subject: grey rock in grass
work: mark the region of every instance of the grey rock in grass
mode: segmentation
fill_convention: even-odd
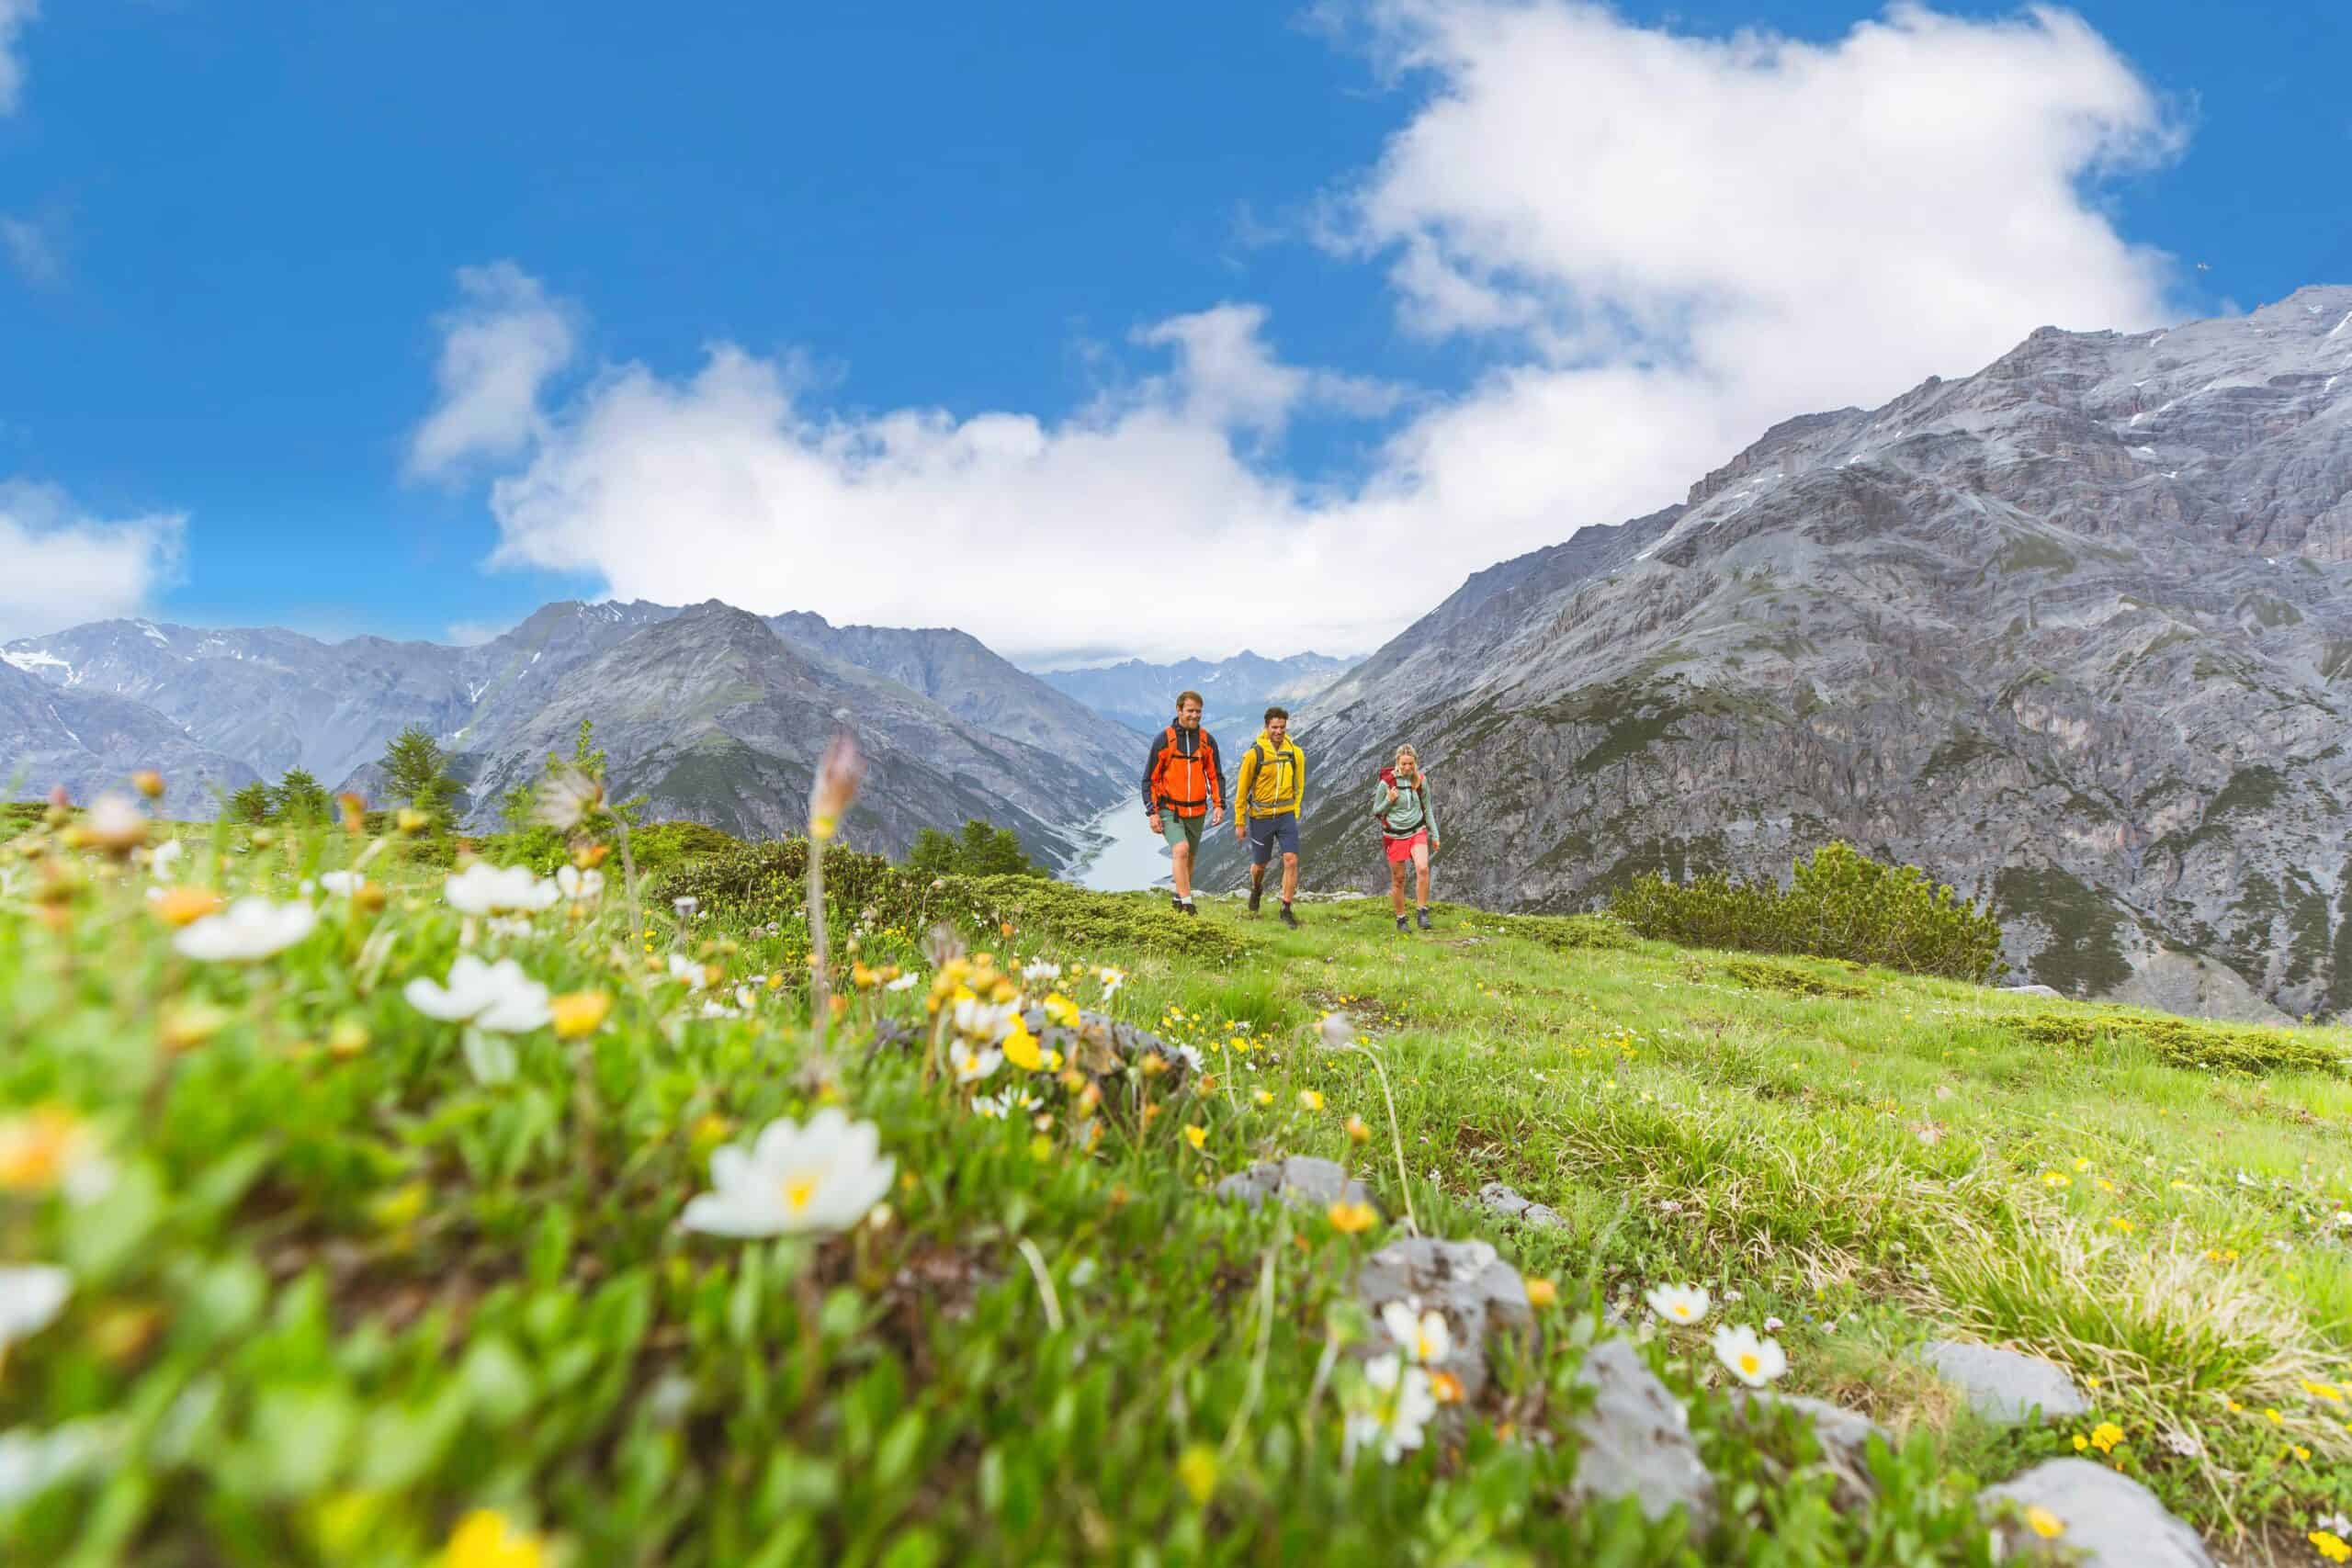
[[[1934,1339],[1922,1347],[1921,1358],[1939,1377],[1962,1390],[1973,1412],[1998,1424],[2016,1425],[2030,1420],[2038,1407],[2043,1419],[2074,1417],[2089,1412],[2089,1401],[2064,1369],[2044,1358],[1982,1344]]]
[[[1363,1262],[1355,1280],[1358,1298],[1375,1319],[1388,1303],[1401,1301],[1417,1312],[1435,1310],[1445,1317],[1453,1344],[1449,1355],[1435,1365],[1460,1379],[1465,1400],[1476,1400],[1488,1381],[1487,1348],[1489,1336],[1498,1332],[1531,1333],[1534,1321],[1522,1278],[1487,1242],[1413,1237],[1390,1243]]]
[[[1608,1501],[1628,1496],[1636,1498],[1645,1517],[1661,1520],[1678,1506],[1688,1509],[1695,1534],[1703,1536],[1713,1528],[1716,1506],[1714,1479],[1700,1460],[1684,1407],[1647,1367],[1630,1340],[1612,1337],[1593,1346],[1577,1374],[1577,1381],[1595,1391],[1593,1404],[1577,1416],[1575,1427],[1580,1445],[1572,1489],[1581,1500]]]
[[[1836,1475],[1836,1502],[1849,1511],[1869,1505],[1875,1495],[1875,1482],[1868,1466],[1868,1443],[1875,1436],[1892,1444],[1892,1436],[1875,1421],[1863,1415],[1821,1400],[1759,1390],[1735,1391],[1734,1404],[1743,1416],[1768,1416],[1781,1409],[1795,1410],[1811,1423],[1826,1463]]]
[[[1329,1160],[1306,1156],[1291,1156],[1280,1161],[1261,1163],[1222,1179],[1213,1190],[1218,1198],[1239,1201],[1254,1208],[1269,1197],[1278,1197],[1292,1207],[1321,1209],[1340,1201],[1373,1201],[1368,1189],[1347,1176],[1343,1168]]]
[[[2013,1503],[2018,1510],[2038,1506],[2057,1517],[2064,1527],[2061,1535],[2046,1540],[2018,1521],[2001,1527],[2010,1548],[2053,1560],[2064,1552],[2082,1568],[2213,1568],[2213,1561],[2195,1530],[2164,1508],[2152,1492],[2139,1482],[2081,1458],[2064,1458],[2046,1461],[1980,1495],[1980,1504]]]
[[[1494,1182],[1481,1188],[1478,1193],[1479,1202],[1489,1211],[1506,1219],[1535,1228],[1557,1228],[1566,1223],[1551,1207],[1527,1200],[1506,1184]]]
[[[2047,985],[2029,984],[1998,987],[2003,993],[2012,995],[2059,999],[2064,999],[2064,993]]]

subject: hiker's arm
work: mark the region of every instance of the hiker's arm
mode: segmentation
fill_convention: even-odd
[[[1154,797],[1154,783],[1161,753],[1167,742],[1167,738],[1164,730],[1155,736],[1148,753],[1141,785],[1143,800],[1148,818],[1156,818],[1159,814]]]
[[[1206,772],[1210,791],[1210,798],[1213,803],[1211,826],[1222,820],[1226,807],[1226,792],[1221,762],[1221,755],[1212,737],[1205,741],[1207,767]]]
[[[1441,835],[1429,779],[1424,774],[1421,780],[1421,796],[1424,819],[1433,849],[1437,843]]]
[[[1245,755],[1237,771],[1233,818],[1238,833],[1245,827],[1254,774],[1260,768],[1258,748],[1253,744]]]

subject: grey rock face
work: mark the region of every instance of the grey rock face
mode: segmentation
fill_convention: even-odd
[[[1170,722],[1176,694],[1188,689],[1202,693],[1205,724],[1234,754],[1259,732],[1267,706],[1306,705],[1350,666],[1347,660],[1310,653],[1272,660],[1246,650],[1231,658],[1214,661],[1189,660],[1167,665],[1129,660],[1102,668],[1046,672],[1039,678],[1057,690],[1144,734],[1155,733]],[[1135,773],[1141,773],[1139,751]]]
[[[757,835],[797,827],[809,769],[841,713],[849,714],[876,762],[849,837],[863,847],[904,850],[923,825],[953,829],[970,816],[1014,828],[1033,852],[1057,863],[1076,848],[1059,830],[1132,789],[1145,742],[954,631],[831,626],[817,616],[782,615],[768,623],[718,606],[562,603],[547,605],[503,636],[473,649],[362,637],[333,644],[282,630],[209,630],[139,620],[98,623],[6,645],[8,671],[79,701],[111,697],[141,705],[188,760],[166,777],[251,779],[302,766],[328,785],[373,794],[375,761],[392,734],[415,722],[442,739],[469,793],[472,825],[492,827],[500,791],[536,773],[547,750],[567,751],[580,718],[594,719],[617,783],[656,793],[655,809]],[[51,737],[36,745],[28,728],[13,751],[33,794],[62,779],[75,790],[114,770]],[[210,796],[166,805],[209,816]],[[732,616],[761,626],[772,656]]]
[[[0,794],[38,797],[62,784],[75,803],[85,805],[103,792],[126,790],[129,773],[151,768],[163,773],[168,788],[159,808],[167,816],[210,817],[220,798],[254,779],[254,770],[192,739],[178,726],[144,705],[99,692],[53,686],[17,668],[0,664]]]
[[[2037,984],[1998,987],[2006,993],[2021,996],[2052,998],[2063,998],[2064,994],[2050,987]]]
[[[1332,1161],[1308,1156],[1290,1156],[1280,1161],[1261,1163],[1222,1179],[1213,1190],[1219,1199],[1240,1201],[1252,1208],[1272,1197],[1297,1209],[1320,1210],[1338,1202],[1372,1202],[1368,1188],[1348,1177],[1344,1169]]]
[[[1792,420],[1691,488],[1684,504],[1493,568],[1316,698],[1299,726],[1326,788],[1307,800],[1306,863],[1370,890],[1385,884],[1357,795],[1398,739],[1413,739],[1430,772],[1446,830],[1438,889],[1491,908],[1577,909],[1645,871],[1785,876],[1790,859],[1838,837],[1994,903],[2018,976],[2074,996],[2114,994],[2165,953],[2197,955],[2236,973],[2262,1002],[2294,1016],[2352,1005],[2352,287],[2307,289],[2247,316],[2132,335],[2041,330],[1976,376],[1928,382],[1884,406]],[[2157,989],[2178,1005],[2217,1005],[2216,998]]]
[[[2143,1483],[2081,1458],[2064,1458],[2044,1462],[1980,1495],[1984,1503],[2005,1502],[2046,1509],[2065,1526],[2062,1534],[2051,1540],[2014,1523],[2002,1532],[2010,1549],[2047,1559],[2068,1553],[2085,1568],[2212,1568],[2212,1560],[2194,1529],[2168,1513]]]
[[[1498,1182],[1487,1184],[1480,1189],[1478,1198],[1481,1204],[1491,1212],[1510,1221],[1535,1228],[1555,1228],[1566,1224],[1557,1213],[1546,1205],[1531,1201],[1507,1185]]]
[[[1875,1483],[1868,1464],[1868,1445],[1873,1436],[1891,1444],[1891,1433],[1865,1416],[1815,1398],[1740,1388],[1733,1393],[1734,1404],[1746,1416],[1767,1416],[1783,1409],[1798,1412],[1811,1426],[1823,1453],[1823,1461],[1835,1472],[1837,1505],[1849,1511],[1865,1506],[1875,1496]]]
[[[2031,1419],[2037,1408],[2043,1419],[2064,1419],[2088,1413],[2089,1400],[2063,1368],[2041,1358],[1987,1345],[1935,1339],[1922,1348],[1921,1358],[1939,1377],[1962,1390],[1973,1410],[1990,1420],[2014,1425]]]
[[[867,780],[842,827],[843,840],[861,848],[903,851],[924,825],[952,828],[973,817],[1014,829],[1029,847],[1052,858],[1069,848],[1059,829],[1111,799],[1115,786],[1066,758],[987,733],[895,682],[834,660],[812,658],[756,616],[713,601],[641,627],[563,676],[528,705],[504,705],[467,728],[467,750],[482,759],[473,795],[490,803],[515,783],[536,776],[548,752],[567,750],[581,720],[593,720],[616,795],[647,794],[654,816],[698,820],[752,838],[799,831],[816,762],[835,727],[851,722],[867,759]]]
[[[906,629],[862,626],[833,626],[821,616],[795,612],[768,618],[780,636],[796,644],[883,676],[942,705],[963,722],[997,737],[1016,740],[1077,762],[1086,772],[1120,783],[1139,782],[1147,742],[1142,735],[1009,662],[967,633],[949,628]]]
[[[1533,1317],[1522,1278],[1487,1243],[1419,1236],[1393,1242],[1365,1260],[1357,1274],[1356,1292],[1365,1309],[1376,1317],[1390,1303],[1403,1303],[1416,1312],[1435,1311],[1445,1316],[1451,1338],[1450,1354],[1435,1365],[1460,1380],[1465,1400],[1475,1400],[1488,1382],[1487,1343],[1490,1333],[1532,1333]]]
[[[1648,1369],[1631,1341],[1613,1337],[1593,1345],[1577,1378],[1596,1392],[1593,1404],[1577,1417],[1577,1431],[1581,1445],[1574,1476],[1574,1491],[1580,1499],[1607,1501],[1632,1495],[1648,1518],[1661,1519],[1679,1506],[1688,1510],[1696,1534],[1703,1535],[1713,1529],[1716,1509],[1715,1482],[1700,1460],[1683,1407]]]

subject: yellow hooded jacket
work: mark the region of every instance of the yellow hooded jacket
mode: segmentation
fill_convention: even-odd
[[[1303,750],[1287,737],[1278,745],[1262,732],[1244,753],[1237,778],[1235,814],[1237,825],[1245,825],[1251,817],[1269,817],[1299,811],[1302,804],[1306,766]]]

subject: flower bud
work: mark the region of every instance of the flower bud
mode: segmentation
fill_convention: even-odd
[[[130,783],[141,795],[152,801],[160,800],[165,792],[165,782],[159,772],[151,769],[136,772],[130,777]]]
[[[809,811],[809,838],[821,843],[834,836],[842,818],[854,799],[864,773],[864,760],[854,738],[845,730],[835,732],[820,760],[811,790]]]

